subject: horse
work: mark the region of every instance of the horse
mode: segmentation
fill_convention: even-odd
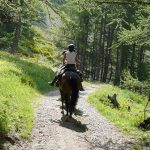
[[[66,71],[62,76],[58,86],[59,88],[60,93],[61,97],[62,107],[62,114],[64,114],[64,105],[63,105],[65,101],[66,115],[66,116],[70,116],[68,117],[72,118],[72,115],[75,109],[79,96],[79,90],[81,85],[81,81],[79,76],[76,72],[72,71]]]

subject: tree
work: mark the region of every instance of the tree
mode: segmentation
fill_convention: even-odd
[[[79,53],[81,57],[81,64],[80,68],[84,74],[86,78],[93,80],[97,80],[107,82],[113,79],[115,84],[120,84],[123,70],[129,69],[132,76],[134,77],[138,76],[138,80],[146,80],[142,74],[144,62],[145,52],[149,43],[149,15],[149,10],[150,6],[144,4],[148,4],[148,0],[143,2],[138,0],[132,1],[127,1],[125,2],[121,0],[114,1],[90,0],[74,0],[72,1],[66,1],[66,3],[62,5],[64,11],[70,19],[71,23],[68,27],[69,22],[64,25],[65,35],[69,37],[68,39],[71,39],[72,42],[76,43]]]

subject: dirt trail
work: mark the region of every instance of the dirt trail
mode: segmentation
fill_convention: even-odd
[[[61,102],[59,100],[59,92],[57,91],[48,93],[44,98],[41,103],[37,111],[37,119],[34,129],[33,127],[32,135],[30,141],[26,141],[15,145],[11,147],[10,146],[10,150],[64,150],[125,150],[129,149],[133,144],[121,134],[118,129],[114,127],[111,123],[98,113],[91,105],[86,102],[86,100],[89,94],[96,90],[97,86],[91,85],[86,88],[86,91],[80,93],[80,97],[78,101],[76,116],[68,122],[64,121],[64,117],[62,117],[60,106],[61,106]]]

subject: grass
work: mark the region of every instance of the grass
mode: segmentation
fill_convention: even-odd
[[[97,92],[94,93],[90,95],[89,99],[88,97],[88,102],[92,104],[100,113],[112,122],[125,133],[135,138],[139,141],[141,141],[140,145],[150,146],[150,131],[143,131],[138,128],[139,123],[143,121],[144,117],[144,113],[143,111],[147,101],[147,98],[136,93],[134,93],[128,90],[123,90],[117,87],[110,85],[101,85]],[[112,95],[111,96],[115,93],[117,94],[117,99],[120,104],[120,108],[118,109],[113,108],[113,107],[107,97],[108,95]],[[150,117],[150,113],[147,113],[147,117]],[[129,105],[131,109],[129,112],[128,107]]]
[[[41,96],[46,92],[53,89],[46,83],[50,80],[51,80],[54,75],[53,70],[45,65],[35,63],[26,59],[20,58],[16,56],[13,56],[5,52],[0,51],[0,133],[5,134],[9,132],[18,132],[20,133],[22,137],[27,138],[26,137],[30,136],[31,131],[34,121],[34,106],[36,103],[34,99],[39,96],[40,97]]]

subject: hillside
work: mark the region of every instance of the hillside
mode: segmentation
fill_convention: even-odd
[[[33,99],[40,96],[51,89],[47,82],[52,79],[52,78],[54,74],[51,66],[45,65],[40,62],[41,61],[38,62],[33,59],[22,58],[18,56],[13,56],[8,53],[4,52],[0,52],[0,94],[0,109],[1,107],[0,115],[0,132],[5,134],[9,132],[18,132],[24,137],[25,137],[29,136],[34,122],[34,110],[33,108],[37,106],[38,101],[37,101]]]
[[[50,127],[47,123],[47,118],[49,118],[48,122],[54,124],[46,111],[50,111],[53,115],[53,110],[58,111],[56,117],[56,123],[60,118],[59,109],[56,102],[48,103],[53,94],[45,97],[45,93],[56,89],[49,86],[47,82],[53,78],[57,69],[61,63],[61,55],[63,50],[67,50],[70,43],[74,44],[74,51],[76,51],[80,63],[76,65],[83,75],[87,90],[90,82],[97,84],[101,87],[88,98],[89,105],[93,106],[92,110],[97,110],[100,114],[96,113],[95,119],[91,117],[93,113],[89,114],[95,125],[89,135],[93,135],[93,132],[102,132],[104,127],[97,127],[101,124],[100,119],[96,123],[97,116],[103,115],[125,134],[132,137],[137,140],[136,150],[140,150],[146,148],[149,150],[150,142],[149,131],[150,123],[149,121],[147,129],[139,128],[139,124],[147,118],[150,120],[150,62],[150,4],[149,0],[106,0],[37,0],[0,0],[0,93],[0,150],[4,143],[1,139],[9,138],[9,135],[16,137],[20,137],[30,139],[32,130],[35,123],[35,108],[42,106],[40,113],[45,122],[43,122],[46,129]],[[57,137],[62,145],[61,149],[68,146],[59,138],[64,136],[58,133],[55,138],[55,132],[52,131],[53,136],[49,135],[50,138],[55,139],[57,145]],[[100,144],[101,148],[105,150],[113,144],[113,140],[109,143],[106,139],[105,144]],[[110,100],[116,96],[119,103],[114,107]],[[56,129],[65,133],[65,129],[56,125]],[[111,128],[108,137],[105,129],[101,136],[106,135],[107,138],[111,135]],[[39,102],[44,99],[47,106],[40,105]],[[48,139],[44,136],[40,142]],[[46,118],[42,112],[42,108],[46,114]],[[91,111],[88,106],[86,111]],[[36,144],[38,137],[34,139]],[[85,95],[90,93],[85,91]],[[66,137],[69,139],[69,133]],[[78,140],[78,136],[74,138]],[[86,148],[83,144],[82,148]],[[67,132],[73,134],[74,132]],[[118,131],[116,134],[119,135]]]

